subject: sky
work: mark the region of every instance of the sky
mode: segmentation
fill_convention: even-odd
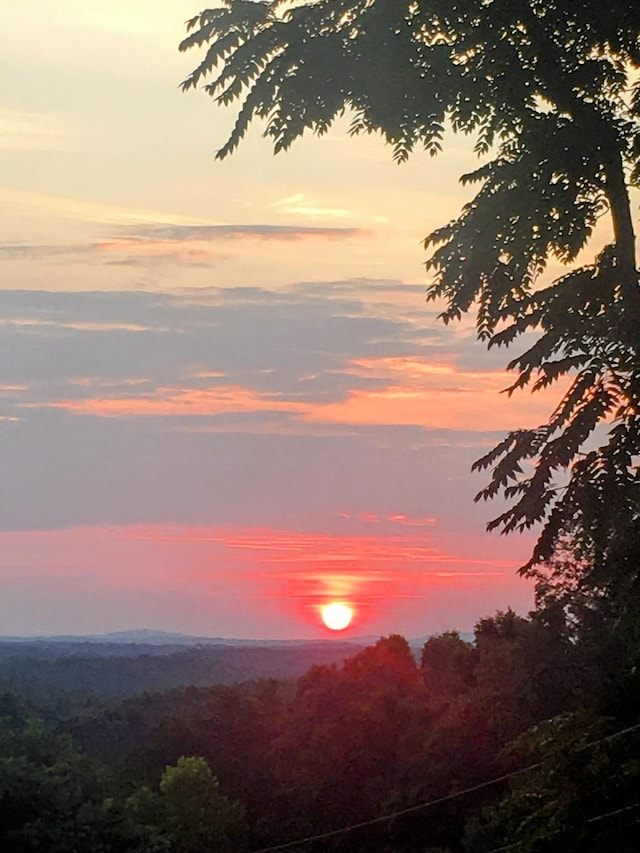
[[[486,480],[469,469],[509,429],[544,422],[554,398],[499,394],[510,383],[504,351],[488,352],[474,340],[473,323],[443,326],[435,304],[425,302],[424,236],[453,217],[469,197],[456,179],[477,164],[467,141],[451,138],[439,159],[418,154],[401,166],[377,137],[349,138],[346,121],[321,140],[310,136],[276,158],[256,126],[231,159],[213,160],[235,120],[232,112],[215,108],[203,91],[182,93],[178,86],[198,61],[197,53],[178,54],[186,19],[202,10],[193,0],[114,0],[99,4],[78,0],[0,0],[0,349],[0,635],[92,633],[144,628],[211,636],[284,639],[329,637],[318,608],[332,601],[346,602],[355,615],[343,637],[395,633],[415,637],[449,629],[470,630],[478,619],[510,606],[525,614],[534,604],[531,584],[516,575],[534,540],[486,534],[485,525],[501,508],[472,501]]]

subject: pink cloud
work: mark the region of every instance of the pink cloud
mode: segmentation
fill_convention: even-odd
[[[517,577],[515,569],[522,558],[523,540],[516,540],[510,554],[494,559],[490,538],[435,530],[412,528],[395,535],[355,535],[261,527],[185,527],[174,525],[78,526],[62,530],[0,532],[0,616],[11,625],[12,596],[29,594],[39,602],[38,590],[49,589],[48,611],[39,614],[40,631],[71,630],[70,625],[83,623],[83,613],[74,613],[68,602],[81,592],[87,602],[101,596],[106,603],[95,631],[137,627],[152,627],[213,635],[258,636],[322,636],[318,606],[334,599],[347,600],[357,610],[352,633],[400,632],[409,636],[450,627],[469,628],[469,622],[510,604],[522,610],[531,606],[531,586]],[[154,624],[148,621],[150,611],[156,614]],[[230,612],[236,621],[228,623]]]

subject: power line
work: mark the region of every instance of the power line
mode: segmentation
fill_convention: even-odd
[[[605,813],[593,817],[586,820],[587,825],[603,820],[631,811],[639,806],[640,806],[640,802],[636,802],[636,803]],[[522,846],[522,842],[517,841],[498,848],[494,848],[484,853],[503,853],[503,851],[512,850]],[[560,834],[563,830],[556,830],[550,837]]]
[[[630,811],[640,806],[640,802],[638,802],[627,806],[617,809],[613,811],[596,816],[589,819],[586,823],[592,823],[612,817],[617,815],[623,813]]]
[[[269,853],[316,841],[323,840],[365,827],[381,823],[452,800],[540,767],[545,763],[541,761],[536,763],[475,785],[459,791],[400,810],[368,820],[346,826],[330,831],[254,851],[254,853]]]
[[[517,776],[539,768],[546,762],[542,760],[535,763],[456,792],[365,821],[341,827],[337,829],[257,850],[252,853],[268,853],[284,850],[335,837],[370,826],[387,822],[399,817],[427,809],[445,802],[453,800]],[[639,723],[585,744],[577,748],[574,752],[580,752],[640,729]],[[520,842],[493,849],[487,853],[499,853],[520,846]],[[607,815],[601,815],[591,819],[591,823],[630,808],[615,811]]]
[[[254,853],[269,853],[305,844],[316,841],[323,840],[373,825],[378,824],[452,800],[540,767],[544,763],[542,761],[467,788],[435,799],[420,803],[395,812],[319,834],[254,851]]]

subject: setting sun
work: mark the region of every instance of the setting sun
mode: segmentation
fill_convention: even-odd
[[[326,605],[321,608],[321,613],[323,621],[327,628],[336,631],[342,630],[349,626],[353,617],[353,609],[345,603],[335,602],[330,604]]]

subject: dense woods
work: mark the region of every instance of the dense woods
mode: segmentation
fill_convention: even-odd
[[[0,642],[0,680],[10,678],[15,683],[23,683],[23,690],[43,696],[53,694],[59,690],[73,690],[123,698],[144,691],[159,691],[186,684],[197,686],[234,683],[259,677],[293,678],[301,675],[314,664],[337,662],[357,650],[362,643],[335,642],[330,644],[309,642],[286,646],[274,644],[235,645],[221,642],[192,643],[190,649],[184,645],[99,642],[37,641]]]
[[[82,691],[41,691],[26,679],[5,679],[0,708],[0,839],[3,850],[13,851],[170,851],[257,850],[342,829],[336,835],[300,844],[299,850],[477,852],[504,849],[539,851],[634,850],[640,806],[640,730],[638,720],[638,645],[633,628],[578,600],[560,602],[546,599],[526,618],[509,611],[479,620],[472,643],[453,631],[429,638],[421,650],[412,649],[404,638],[393,634],[351,654],[339,663],[315,664],[298,679],[256,679],[236,684],[189,686],[121,698]]]

